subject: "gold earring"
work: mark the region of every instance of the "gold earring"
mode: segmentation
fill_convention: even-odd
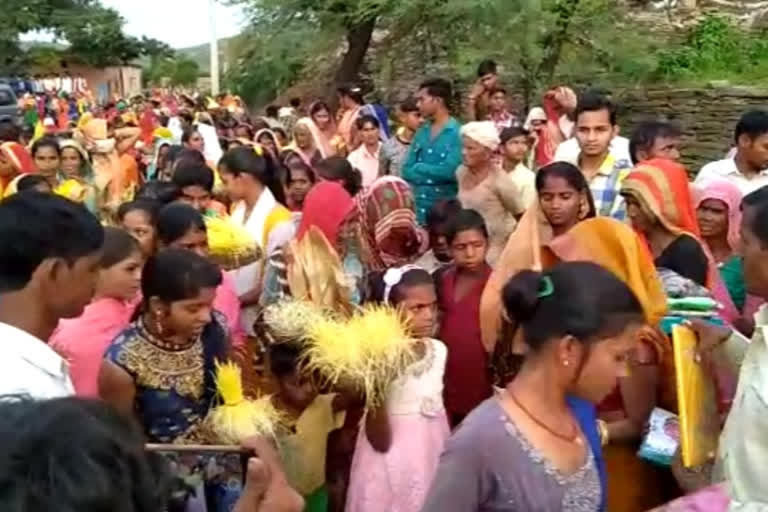
[[[155,326],[156,332],[158,335],[162,335],[164,330],[162,322],[159,315],[155,314]]]

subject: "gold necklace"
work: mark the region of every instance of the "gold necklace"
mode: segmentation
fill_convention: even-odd
[[[563,434],[555,430],[547,425],[530,412],[530,410],[523,405],[517,398],[511,390],[506,390],[506,393],[521,411],[523,411],[532,421],[552,435],[557,438],[570,443],[583,444],[579,435],[579,427],[572,422],[572,432],[568,434]]]

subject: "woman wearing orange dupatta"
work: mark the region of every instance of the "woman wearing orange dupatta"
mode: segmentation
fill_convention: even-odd
[[[513,343],[514,329],[502,320],[501,290],[510,278],[522,270],[530,269],[537,270],[542,268],[541,249],[556,236],[566,232],[583,219],[595,216],[595,210],[586,180],[578,168],[566,162],[555,162],[538,170],[536,180],[537,200],[524,214],[508,241],[483,291],[480,306],[481,339],[485,348],[492,356],[492,368],[494,384],[503,386],[515,372],[516,363],[519,359],[515,354],[517,350]],[[497,343],[502,338],[507,342]]]
[[[658,158],[646,161],[636,167],[623,181],[621,194],[626,198],[628,215],[635,229],[645,241],[653,256],[656,268],[665,268],[708,288],[723,307],[719,316],[731,324],[739,315],[720,277],[716,262],[700,239],[700,233],[687,175],[683,166],[671,160]]]
[[[15,184],[22,175],[34,172],[35,168],[34,162],[27,149],[17,142],[3,142],[0,146],[0,199],[15,192]]]
[[[620,510],[624,512],[641,512],[662,504],[676,497],[677,490],[672,475],[639,459],[636,454],[644,426],[657,401],[661,372],[666,376],[670,369],[665,366],[669,352],[666,340],[656,328],[666,311],[666,297],[649,252],[643,241],[627,226],[612,219],[603,217],[584,221],[550,243],[543,256],[545,266],[561,261],[590,261],[606,268],[626,283],[639,299],[646,316],[647,327],[641,331],[635,363],[629,377],[620,379],[618,387],[598,406],[599,418],[605,422],[610,444],[604,447],[604,454],[608,484],[608,510]]]

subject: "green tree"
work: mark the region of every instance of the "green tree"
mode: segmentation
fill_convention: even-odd
[[[173,85],[178,85],[189,86],[195,84],[199,76],[200,72],[198,63],[190,59],[183,58],[176,61],[170,78]]]

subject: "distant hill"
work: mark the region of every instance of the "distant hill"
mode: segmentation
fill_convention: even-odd
[[[210,54],[209,43],[199,45],[180,49],[175,49],[178,55],[192,59],[198,64],[201,72],[206,73],[210,73]],[[234,40],[239,36],[234,36],[232,37],[219,39],[218,44],[219,52],[220,56],[225,53],[228,45],[230,41]]]

